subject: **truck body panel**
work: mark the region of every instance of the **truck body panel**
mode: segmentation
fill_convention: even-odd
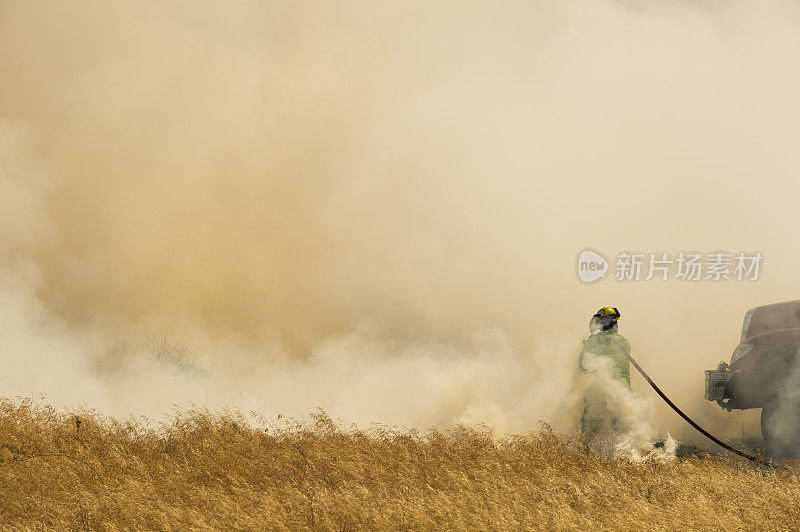
[[[706,371],[706,399],[716,401],[726,410],[760,408],[777,401],[788,384],[787,378],[795,379],[795,370],[798,366],[798,349],[800,345],[800,300],[758,307],[746,313],[739,345],[735,349],[729,365],[723,361],[717,369]]]

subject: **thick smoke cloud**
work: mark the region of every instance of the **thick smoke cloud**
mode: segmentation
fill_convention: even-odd
[[[587,319],[601,305],[615,305],[623,312],[622,328],[636,355],[667,392],[701,420],[736,433],[749,417],[726,416],[702,401],[702,371],[729,357],[747,307],[794,298],[794,216],[800,160],[795,141],[800,109],[798,6],[792,2],[471,2],[157,2],[117,6],[100,1],[61,4],[0,2],[0,176],[4,385],[9,393],[40,393],[121,413],[138,407],[152,413],[175,401],[262,397],[259,408],[303,414],[317,405],[350,420],[418,424],[480,419],[516,431],[562,417]],[[584,247],[616,252],[761,251],[766,259],[761,281],[753,283],[613,282],[581,285],[574,274],[574,257]],[[147,356],[149,342],[164,335],[183,344],[206,377],[169,376]],[[658,424],[678,434],[681,424],[659,405]]]

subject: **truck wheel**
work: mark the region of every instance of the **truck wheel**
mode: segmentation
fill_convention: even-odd
[[[769,404],[762,409],[761,416],[761,429],[767,451],[774,461],[779,462],[786,458],[793,457],[800,457],[800,407],[795,400],[792,405],[785,402]]]

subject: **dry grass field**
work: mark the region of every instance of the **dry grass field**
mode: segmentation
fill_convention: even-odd
[[[365,432],[338,429],[325,415],[312,416],[306,423],[254,429],[237,413],[187,412],[161,425],[106,418],[93,412],[63,413],[25,401],[1,400],[0,405],[0,526],[4,529],[144,529],[169,530],[216,529],[424,530],[437,529],[565,529],[672,530],[676,529],[759,530],[800,528],[800,469],[772,472],[722,458],[690,458],[664,463],[601,458],[588,453],[573,439],[545,429],[496,441],[486,430],[462,428],[421,433],[377,427]]]

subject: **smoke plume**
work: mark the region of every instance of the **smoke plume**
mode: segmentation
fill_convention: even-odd
[[[142,2],[123,6],[93,0],[64,4],[35,1],[0,3],[0,292],[2,385],[5,395],[46,394],[52,401],[93,406],[112,413],[161,413],[172,404],[231,405],[298,416],[320,407],[347,422],[425,425],[478,421],[516,432],[537,427],[540,420],[574,430],[578,421],[568,405],[575,388],[576,360],[588,318],[602,305],[618,306],[634,354],[671,397],[700,421],[736,436],[753,417],[725,414],[702,400],[703,370],[730,356],[747,307],[790,299],[798,256],[793,236],[800,153],[796,148],[800,85],[800,9],[795,2],[638,1],[376,2]],[[605,252],[760,251],[766,259],[758,282],[578,282],[573,260],[587,246]],[[681,435],[683,423],[657,404],[652,425]],[[650,393],[634,375],[634,393]]]

